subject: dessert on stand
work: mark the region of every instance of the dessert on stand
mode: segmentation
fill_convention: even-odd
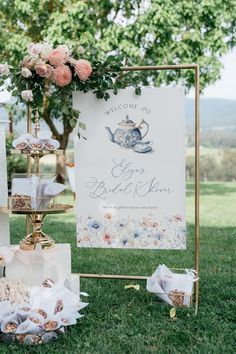
[[[0,266],[4,266],[4,277],[0,278],[0,340],[7,342],[17,341],[26,344],[41,344],[58,338],[60,334],[65,333],[67,327],[76,324],[81,315],[80,310],[88,304],[80,301],[80,288],[79,275],[71,275],[71,253],[70,244],[56,244],[52,237],[44,233],[42,229],[46,215],[55,214],[62,214],[71,211],[74,206],[67,204],[58,204],[55,199],[65,188],[65,186],[55,182],[55,176],[46,176],[40,173],[40,159],[49,154],[58,155],[64,153],[59,148],[59,142],[51,138],[51,133],[40,131],[38,112],[36,114],[33,134],[24,134],[13,141],[13,154],[21,154],[27,157],[28,172],[24,175],[13,175],[12,180],[12,190],[9,199],[8,207],[1,208],[1,212],[19,215],[26,215],[26,234],[20,245],[5,247],[0,247]]]
[[[47,155],[51,154],[58,155],[63,154],[63,151],[58,148],[60,144],[57,140],[51,139],[51,132],[40,132],[39,117],[36,111],[34,130],[34,135],[27,133],[18,138],[13,141],[13,145],[14,149],[10,152],[13,154],[21,154],[27,156],[28,166],[28,172],[24,180],[23,176],[20,176],[17,184],[19,189],[13,189],[12,195],[9,199],[9,205],[8,212],[14,214],[24,214],[28,216],[28,220],[32,225],[32,232],[26,235],[20,245],[21,249],[26,250],[33,250],[36,244],[40,243],[43,248],[48,248],[53,247],[55,243],[51,236],[47,235],[42,231],[43,221],[47,214],[56,214],[65,213],[71,210],[74,206],[63,204],[56,204],[54,197],[64,190],[64,186],[54,182],[55,178],[49,179],[43,178],[40,174],[40,159]],[[14,181],[17,182],[16,175],[12,182],[14,188]],[[34,160],[32,165],[29,159]],[[35,194],[32,194],[32,190],[34,190]],[[28,185],[28,191],[25,190]]]

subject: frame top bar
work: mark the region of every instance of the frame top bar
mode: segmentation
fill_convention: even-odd
[[[197,64],[181,64],[177,65],[168,65],[150,66],[130,66],[122,67],[121,70],[124,71],[133,71],[150,70],[166,70],[171,69],[169,70],[187,69],[196,69],[200,66]]]

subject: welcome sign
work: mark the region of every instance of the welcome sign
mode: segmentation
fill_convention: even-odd
[[[185,101],[184,89],[180,87],[142,88],[141,96],[136,95],[133,88],[121,90],[107,101],[99,100],[91,93],[73,92],[73,106],[81,111],[81,119],[86,125],[85,135],[87,140],[76,138],[75,145],[76,186],[77,204],[77,243],[79,247],[166,249],[185,249],[186,228],[185,215]]]

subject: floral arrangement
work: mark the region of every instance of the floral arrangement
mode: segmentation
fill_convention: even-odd
[[[110,55],[104,58],[100,58],[98,51],[93,48],[87,48],[87,50],[81,46],[74,49],[66,45],[59,45],[55,48],[48,42],[42,43],[29,43],[27,50],[27,54],[23,59],[19,67],[15,68],[8,66],[8,64],[0,64],[0,86],[4,85],[9,91],[21,101],[31,105],[34,110],[42,108],[51,96],[56,95],[61,98],[62,108],[62,112],[68,116],[70,124],[73,128],[76,124],[80,113],[72,108],[72,101],[71,92],[77,90],[85,92],[90,91],[94,92],[98,98],[107,100],[109,96],[108,90],[112,89],[116,93],[119,86],[118,81],[122,64],[120,57]]]

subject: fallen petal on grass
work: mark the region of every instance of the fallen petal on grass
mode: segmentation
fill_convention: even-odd
[[[134,289],[138,291],[140,290],[140,285],[134,285],[130,284],[132,285],[125,285],[124,288],[127,289]]]
[[[176,308],[171,308],[169,312],[169,315],[171,319],[175,319],[176,317]]]

